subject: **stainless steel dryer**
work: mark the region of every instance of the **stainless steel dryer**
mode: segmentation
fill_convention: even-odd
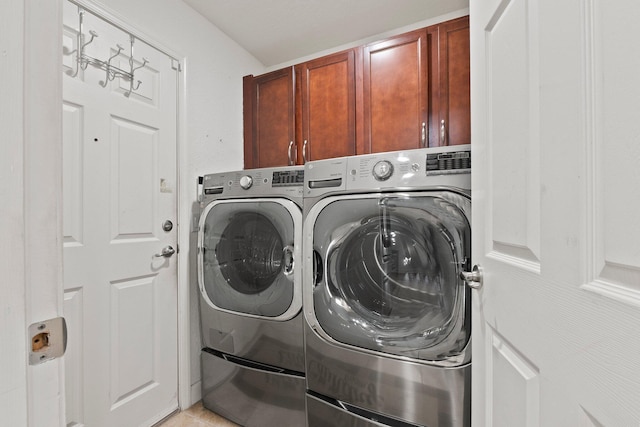
[[[470,193],[470,149],[469,145],[375,154],[309,162],[305,165],[303,303],[306,322],[305,332],[308,426],[392,426],[465,427],[470,425],[471,348],[470,343],[470,292],[459,274],[471,266]]]
[[[201,353],[202,369],[202,397],[204,406],[243,426],[262,426],[305,425],[305,394],[301,273],[298,262],[301,258],[303,166],[295,167],[261,169],[206,175],[203,180],[202,211],[199,224],[197,264],[200,293],[200,307],[203,348]]]

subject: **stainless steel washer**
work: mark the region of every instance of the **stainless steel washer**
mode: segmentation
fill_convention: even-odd
[[[470,292],[458,275],[471,266],[470,146],[457,146],[367,155],[310,162],[305,165],[303,303],[306,322],[305,332],[308,426],[402,426],[457,427],[470,425],[470,391],[471,369],[470,336]]]
[[[204,406],[244,426],[260,426],[305,425],[305,389],[301,282],[302,210],[303,166],[261,169],[205,175],[202,188],[202,212],[199,224],[197,259],[202,339],[202,396]]]

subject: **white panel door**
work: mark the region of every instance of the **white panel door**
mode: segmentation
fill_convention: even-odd
[[[640,219],[640,168],[640,52],[638,48],[640,3],[632,1],[576,0],[471,0],[473,199],[473,260],[484,268],[484,286],[473,293],[473,426],[534,427],[575,426],[616,427],[640,425]]]
[[[141,85],[127,96],[131,82],[90,64],[74,76],[79,24],[77,7],[64,1],[63,58],[63,97],[64,151],[63,155],[65,316],[68,322],[69,336],[66,364],[67,423],[74,425],[101,426],[149,426],[177,408],[177,257],[156,257],[167,245],[177,249],[177,228],[165,232],[161,226],[166,219],[177,225],[176,192],[176,104],[177,76],[171,58],[137,39],[133,44],[133,66],[141,66],[144,57],[149,63],[135,72],[134,89],[139,79]],[[124,32],[85,11],[83,18],[84,44],[90,41],[92,30],[98,35],[84,48],[87,56],[107,62],[111,56],[111,64],[128,72],[131,66],[130,37]]]

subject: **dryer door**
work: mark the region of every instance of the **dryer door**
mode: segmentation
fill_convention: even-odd
[[[254,199],[250,200],[224,200],[211,202],[205,209],[200,219],[198,269],[200,289],[205,300],[213,307],[222,311],[277,320],[289,320],[301,309],[301,298],[299,286],[295,286],[299,275],[294,268],[294,262],[300,250],[301,213],[299,208],[289,200]]]
[[[309,213],[313,228],[313,247],[315,262],[315,284],[312,294],[313,314],[311,323],[318,322],[316,330],[331,340],[368,350],[425,360],[444,360],[460,354],[467,344],[470,335],[468,298],[469,291],[459,276],[461,270],[470,266],[470,199],[454,192],[424,192],[399,195],[369,195],[328,198],[318,203]]]

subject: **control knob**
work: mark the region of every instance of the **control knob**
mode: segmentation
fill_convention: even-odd
[[[380,181],[384,181],[390,178],[394,171],[392,163],[386,160],[383,160],[376,163],[373,167],[373,171],[372,171],[374,178]]]
[[[245,189],[245,190],[249,189],[252,185],[253,184],[253,180],[251,176],[249,175],[244,175],[246,176],[242,176],[240,180],[240,184],[241,188]]]

